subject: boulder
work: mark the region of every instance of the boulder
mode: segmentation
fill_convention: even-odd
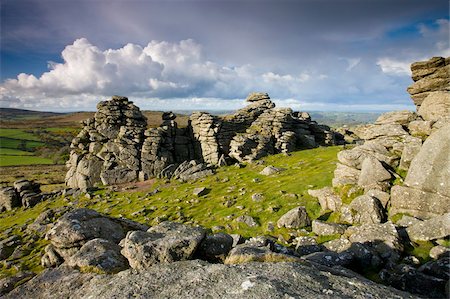
[[[369,157],[365,158],[361,166],[361,172],[357,184],[363,188],[367,191],[371,189],[378,189],[386,191],[389,186],[389,181],[393,176],[385,168],[380,162],[380,161],[373,157],[369,156]]]
[[[379,125],[386,124],[395,124],[406,125],[417,118],[417,116],[414,112],[406,110],[402,110],[404,111],[394,111],[385,113],[379,116],[375,122],[375,124]]]
[[[234,222],[243,223],[250,227],[255,227],[259,225],[256,220],[252,217],[248,215],[243,215],[238,217],[234,220],[236,221]]]
[[[352,220],[356,223],[365,224],[375,224],[383,222],[385,217],[382,205],[380,201],[376,198],[366,195],[362,195],[355,198],[351,203],[349,207],[355,212]]]
[[[413,216],[422,217],[426,218],[450,212],[450,206],[448,203],[450,200],[450,154],[449,156],[450,148],[450,124],[447,124],[432,134],[424,143],[419,152],[412,161],[403,186],[394,186],[391,191],[391,201],[392,209],[391,214],[398,213],[407,213]]]
[[[449,197],[438,194],[404,186],[396,185],[391,188],[391,208],[389,211],[390,216],[400,213],[405,213],[415,217],[424,219],[434,217],[450,211],[449,202]]]
[[[431,134],[434,121],[415,120],[415,121],[410,122],[408,125],[408,130],[409,132],[412,136],[427,137]]]
[[[308,215],[305,207],[301,206],[300,206],[293,209],[292,209],[285,214],[277,221],[277,225],[280,229],[282,227],[291,228],[300,228],[311,225],[311,221]]]
[[[442,118],[450,119],[450,93],[447,91],[438,91],[429,93],[422,103],[417,113],[426,121],[436,121]]]
[[[267,166],[260,172],[260,174],[268,176],[276,174],[285,170],[286,169],[280,168],[278,168],[271,165]]]
[[[398,258],[398,254],[403,250],[403,246],[396,228],[391,222],[380,224],[367,224],[359,226],[352,226],[347,229],[344,235],[353,243],[360,243],[367,244],[374,248],[383,258]]]
[[[120,254],[121,247],[116,244],[104,239],[97,238],[87,242],[73,255],[68,258],[66,262],[69,266],[77,268],[91,271],[94,269],[99,272],[114,273],[124,270],[128,268],[128,262],[125,257]]]
[[[257,246],[254,244],[241,244],[232,249],[227,257],[223,263],[228,265],[233,264],[240,264],[254,262],[292,262],[299,261],[299,259],[293,256],[288,255],[280,253],[276,253],[272,251],[269,247],[263,246]]]
[[[48,231],[45,238],[51,242],[59,253],[58,249],[79,248],[88,241],[97,238],[105,239],[117,244],[122,239],[125,237],[125,232],[121,225],[116,221],[93,210],[86,209],[82,208],[69,212],[60,217],[53,227]],[[61,251],[63,257],[66,258]]]
[[[409,226],[406,230],[410,239],[415,242],[420,241],[428,241],[448,237],[450,234],[450,212],[441,216],[438,216],[425,221],[418,222]]]
[[[328,267],[347,266],[351,261],[351,256],[344,255],[333,252],[315,252],[301,257],[303,258],[301,259],[311,262],[317,263]]]
[[[347,225],[332,223],[328,223],[323,221],[317,220],[313,220],[312,223],[312,232],[319,236],[323,236],[339,234],[343,234],[347,228]]]
[[[353,167],[348,166],[344,164],[338,163],[337,162],[337,166],[334,172],[334,176],[332,180],[332,186],[335,187],[346,185],[356,185],[360,176],[361,172],[361,171]],[[339,158],[339,153],[338,156]]]
[[[365,140],[369,140],[374,139],[378,137],[397,137],[407,135],[409,134],[403,129],[402,125],[394,123],[389,123],[387,124],[382,124],[378,125],[371,124],[360,126],[354,129],[354,133],[360,138]]]
[[[125,297],[148,298],[222,298],[226,299],[235,298],[287,298],[292,297],[315,298],[371,298],[375,299],[394,298],[420,298],[411,294],[378,284],[348,270],[304,263],[248,263],[236,265],[211,264],[204,261],[195,260],[156,265],[148,270],[139,272],[127,270],[115,275],[97,275],[90,273],[84,273],[64,267],[59,268],[44,272],[34,279],[12,291],[4,299],[17,298],[82,298],[121,298]]]
[[[312,196],[317,198],[321,207],[323,211],[328,210],[334,211],[338,211],[342,205],[342,201],[340,197],[336,194],[335,193],[331,187],[323,187],[325,188],[314,190],[307,190],[308,194]]]
[[[5,211],[3,210],[9,211],[16,207],[18,207],[21,205],[21,201],[16,191],[13,187],[3,187],[5,188],[0,188],[0,212]]]
[[[305,236],[300,236],[298,237],[297,237],[293,240],[292,245],[295,245],[295,249],[296,255],[302,256],[317,252],[323,251],[323,246],[317,243],[317,239],[315,237]]]
[[[364,194],[370,196],[379,200],[383,208],[386,209],[388,208],[390,201],[390,194],[386,192],[382,191],[378,189],[373,189],[369,190]]]
[[[168,263],[183,260],[187,260],[192,258],[197,248],[205,236],[205,232],[203,228],[199,227],[193,227],[173,222],[166,221],[156,226],[152,227],[146,231],[132,231],[128,232],[125,238],[121,243],[123,248],[121,252],[128,260],[131,267],[139,270],[146,269],[157,263]]]
[[[232,248],[234,242],[233,237],[227,234],[223,233],[217,233],[212,235],[208,235],[203,239],[198,248],[196,254],[200,259],[206,260],[212,262],[223,262]]]
[[[421,295],[426,296],[426,298],[445,298],[445,285],[446,281],[443,279],[427,275],[417,271],[414,267],[403,264],[396,265],[391,269],[384,269],[379,275],[383,282],[398,289],[404,290]]]

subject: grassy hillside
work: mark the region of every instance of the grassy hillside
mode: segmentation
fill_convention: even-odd
[[[43,202],[32,208],[25,210],[21,208],[0,214],[0,240],[14,233],[21,237],[29,250],[26,255],[15,259],[9,257],[8,261],[18,266],[6,269],[4,264],[0,265],[0,276],[12,274],[20,269],[25,270],[41,271],[40,260],[41,252],[47,241],[24,234],[23,227],[33,222],[40,213],[50,208],[57,209],[65,207],[87,207],[115,217],[121,216],[152,225],[164,220],[169,220],[186,223],[199,224],[207,228],[218,228],[229,233],[238,233],[244,236],[271,235],[277,238],[281,235],[285,239],[289,238],[288,230],[275,227],[277,220],[290,209],[303,204],[312,218],[319,217],[320,206],[317,201],[309,196],[306,191],[311,188],[319,188],[330,184],[339,147],[329,147],[295,152],[288,156],[282,154],[264,158],[264,165],[248,164],[241,168],[230,166],[218,169],[217,174],[194,182],[182,183],[174,181],[155,179],[150,181],[119,186],[118,192],[108,188],[104,188],[92,193],[89,197],[69,198]],[[287,169],[280,173],[269,177],[258,174],[267,164]],[[259,224],[255,227],[249,227],[245,224],[233,220],[242,215],[252,216]],[[193,188],[206,187],[210,193],[199,197],[193,195]],[[263,199],[259,201],[252,200],[252,195],[256,193],[262,194]],[[274,232],[267,228],[271,221],[275,226]]]

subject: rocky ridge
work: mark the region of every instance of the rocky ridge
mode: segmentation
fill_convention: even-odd
[[[287,153],[300,148],[311,148],[320,145],[331,145],[339,143],[338,136],[329,127],[318,124],[311,120],[307,113],[294,112],[290,109],[277,108],[266,93],[251,93],[246,100],[250,104],[231,115],[218,117],[205,112],[196,112],[191,115],[188,127],[178,128],[175,115],[170,112],[163,114],[161,127],[146,129],[146,119],[137,107],[125,97],[114,96],[111,100],[100,102],[97,106],[98,110],[93,118],[83,122],[84,128],[72,142],[70,158],[67,164],[69,170],[66,176],[66,185],[72,188],[88,189],[99,183],[106,185],[118,184],[156,177],[177,178],[182,180],[195,179],[213,173],[213,168],[235,161],[252,161],[273,153]]]

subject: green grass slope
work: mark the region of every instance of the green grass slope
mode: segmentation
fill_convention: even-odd
[[[248,164],[243,167],[230,166],[219,168],[215,175],[197,181],[184,183],[159,179],[119,187],[121,191],[114,192],[109,188],[103,188],[93,193],[90,197],[69,198],[43,202],[30,209],[25,210],[21,208],[0,214],[0,238],[2,239],[12,234],[20,235],[29,250],[26,255],[14,260],[9,257],[8,261],[18,266],[6,268],[0,264],[0,277],[10,275],[19,270],[41,271],[40,260],[43,248],[47,243],[42,237],[33,238],[23,233],[25,225],[31,224],[39,214],[49,208],[57,209],[65,206],[78,207],[86,207],[116,217],[122,216],[133,220],[152,225],[164,220],[203,225],[206,229],[221,225],[226,233],[238,233],[244,236],[271,235],[275,237],[281,235],[287,238],[289,232],[285,229],[277,229],[276,224],[277,220],[290,209],[301,205],[305,206],[311,218],[319,217],[320,207],[316,199],[311,198],[306,191],[311,188],[318,188],[330,185],[340,147],[325,147],[291,153],[288,157],[282,154],[266,157],[261,164]],[[252,216],[259,224],[255,227],[249,227],[245,224],[233,220],[242,214]],[[265,176],[258,173],[267,165],[287,169],[281,173],[270,176]],[[193,189],[204,186],[210,191],[205,195],[198,197],[193,194]],[[263,194],[263,201],[253,201],[251,196],[256,193]],[[270,221],[275,225],[275,231],[270,231],[266,228]]]

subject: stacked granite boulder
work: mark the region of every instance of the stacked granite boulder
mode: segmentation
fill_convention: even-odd
[[[220,117],[204,112],[196,112],[191,115],[187,128],[178,128],[175,115],[171,112],[164,113],[162,125],[157,128],[146,129],[146,119],[137,107],[125,97],[115,96],[109,101],[100,102],[97,106],[98,110],[94,117],[83,122],[84,128],[72,142],[70,158],[67,163],[69,170],[66,176],[66,183],[69,187],[85,189],[92,187],[99,183],[106,185],[119,184],[156,177],[173,178],[183,180],[196,179],[213,173],[212,168],[228,164],[233,160],[251,161],[273,153],[286,153],[297,149],[315,147],[319,145],[333,145],[338,142],[329,127],[320,125],[310,119],[309,114],[302,112],[294,112],[290,109],[277,108],[266,93],[251,93],[246,100],[250,104],[231,115]]]
[[[380,116],[374,124],[359,126],[353,132],[365,143],[339,153],[337,166],[332,183],[333,188],[329,187],[317,190],[309,190],[310,195],[317,198],[324,212],[334,212],[338,223],[351,225],[339,240],[333,241],[331,248],[336,248],[344,244],[364,243],[368,250],[374,249],[373,245],[390,235],[396,238],[396,243],[384,243],[383,248],[390,248],[385,268],[378,273],[386,283],[401,288],[413,288],[412,278],[418,286],[425,281],[430,285],[436,283],[436,288],[443,290],[450,274],[447,269],[444,276],[440,277],[438,272],[425,272],[425,264],[419,268],[420,263],[412,263],[407,260],[400,260],[405,246],[418,246],[417,242],[431,242],[437,246],[430,251],[430,258],[435,259],[432,264],[449,265],[448,248],[441,246],[450,235],[450,103],[448,65],[449,58],[436,58],[412,64],[412,72],[415,83],[408,89],[417,107],[417,112],[405,111],[389,112]],[[386,260],[385,252],[380,248],[375,248],[382,260]],[[433,252],[443,248],[443,254],[436,256]],[[417,91],[419,85],[428,87],[419,93]]]
[[[84,129],[72,140],[70,157],[67,163],[69,170],[66,176],[66,183],[69,187],[86,189],[101,181],[105,185],[122,183],[137,180],[139,171],[141,167],[140,159],[142,146],[144,141],[144,132],[147,126],[146,119],[137,107],[125,97],[113,96],[112,101],[102,101],[97,106],[98,110],[93,119],[88,119],[83,122]]]
[[[38,203],[43,199],[43,195],[40,189],[40,184],[32,181],[26,180],[20,180],[15,182],[14,182],[13,186],[0,188],[0,212],[5,210],[9,211],[16,207],[22,206],[25,208],[29,208],[34,206]]]

